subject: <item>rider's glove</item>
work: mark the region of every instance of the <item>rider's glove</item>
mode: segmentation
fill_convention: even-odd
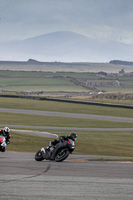
[[[53,146],[52,145],[51,140],[49,143],[49,147]]]

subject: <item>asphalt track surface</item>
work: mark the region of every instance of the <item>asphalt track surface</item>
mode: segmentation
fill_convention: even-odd
[[[133,200],[133,162],[108,162],[88,161],[87,159],[91,158],[96,156],[87,156],[71,155],[63,162],[59,163],[47,161],[38,162],[34,160],[34,154],[32,153],[5,152],[5,153],[0,152],[0,200],[42,200],[46,199],[51,200],[115,200]],[[17,112],[31,114],[39,114],[60,116],[88,118],[97,117],[94,119],[111,120],[132,122],[133,118],[124,118],[101,116],[75,114],[63,113],[54,113],[48,112],[38,111],[39,113],[28,111],[16,110],[12,109],[2,110],[1,108],[0,112]]]
[[[103,200],[133,200],[133,163],[129,162],[108,162],[86,161],[92,156],[85,156],[71,155],[63,162],[59,163],[52,161],[46,161],[38,162],[34,160],[34,153],[24,153],[6,152],[4,153],[0,152],[0,200],[7,200],[11,199],[16,200],[45,200],[43,199],[54,200],[56,199],[61,200]]]

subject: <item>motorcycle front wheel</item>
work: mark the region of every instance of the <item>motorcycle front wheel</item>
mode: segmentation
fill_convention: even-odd
[[[65,149],[60,149],[57,153],[55,157],[55,161],[58,162],[60,162],[64,160],[68,157],[70,152],[69,152],[67,148],[63,148]]]
[[[0,149],[1,152],[5,152],[6,151],[5,147],[1,148]]]
[[[43,154],[41,150],[39,150],[35,155],[35,159],[36,161],[40,161],[44,160]]]

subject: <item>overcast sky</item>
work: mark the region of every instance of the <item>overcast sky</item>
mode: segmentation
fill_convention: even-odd
[[[109,39],[122,42],[124,43],[133,44],[133,0],[0,0],[0,42],[3,42],[11,40],[20,40],[44,34],[52,32],[61,31],[70,31],[84,35],[95,39]]]

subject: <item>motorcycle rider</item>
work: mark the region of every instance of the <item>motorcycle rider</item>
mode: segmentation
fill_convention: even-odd
[[[6,141],[7,146],[10,142],[10,132],[9,134],[10,130],[8,127],[4,127],[3,130],[0,130],[0,135],[3,135],[4,136],[6,140]]]
[[[49,144],[50,145],[46,147],[46,150],[48,150],[52,147],[53,147],[61,141],[63,142],[64,141],[70,139],[74,141],[77,139],[77,134],[73,132],[68,135],[70,136],[63,135],[65,136],[61,136],[60,135],[59,140],[54,139],[56,140],[52,141],[50,141]],[[44,151],[44,150],[43,149],[43,151]]]

